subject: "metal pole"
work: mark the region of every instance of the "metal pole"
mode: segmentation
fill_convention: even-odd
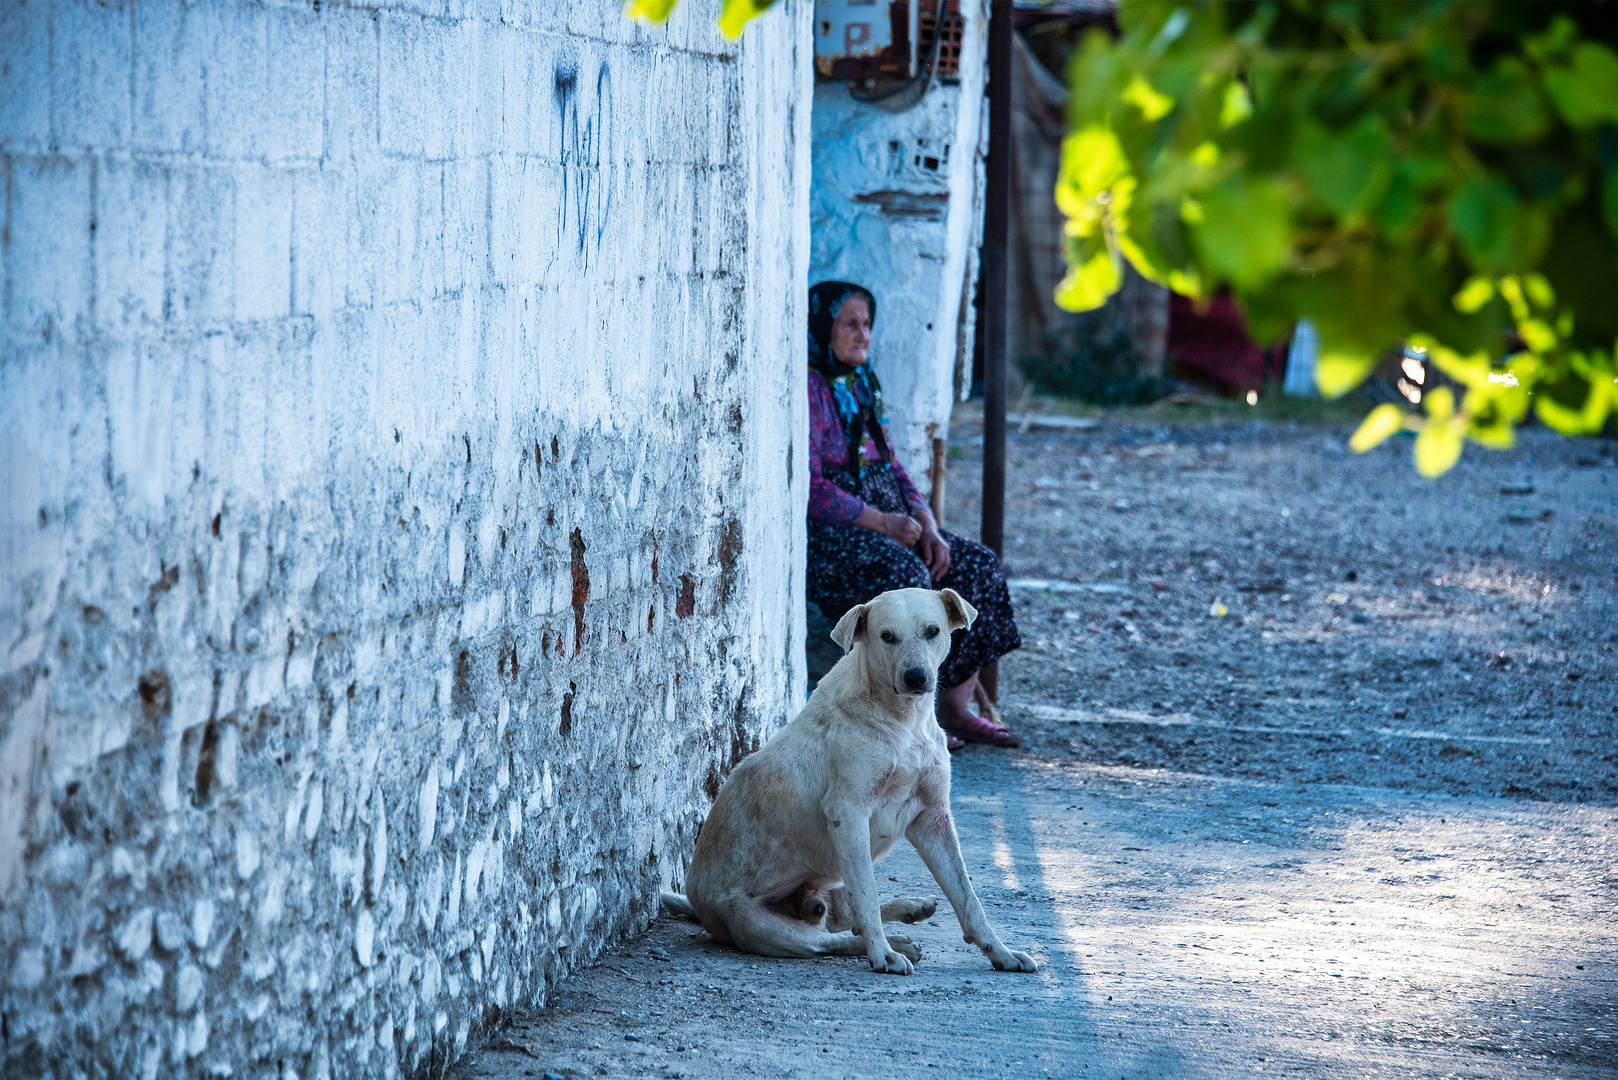
[[[988,46],[989,151],[986,163],[984,246],[982,257],[982,309],[984,342],[984,434],[981,542],[998,554],[1003,554],[1004,534],[1006,371],[1008,339],[1008,263],[1009,211],[1011,203],[1011,124],[1012,0],[992,0]]]
[[[981,542],[1000,555],[1004,546],[1006,368],[1008,343],[1008,249],[1012,167],[1012,0],[992,0],[988,46],[989,152],[986,164],[984,247],[982,258],[982,304],[984,344],[984,437]],[[998,664],[988,664],[980,672],[980,682],[990,701],[998,701]]]

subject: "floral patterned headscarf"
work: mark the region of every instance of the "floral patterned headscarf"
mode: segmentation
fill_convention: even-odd
[[[872,437],[884,461],[892,460],[885,433],[886,421],[880,384],[869,362],[851,368],[834,358],[831,346],[834,321],[843,304],[852,296],[867,302],[873,324],[876,316],[876,299],[870,291],[858,285],[839,281],[826,281],[812,286],[809,292],[809,322],[808,347],[810,368],[821,375],[831,389],[849,448],[850,467],[860,476],[865,464],[862,449],[866,433]]]

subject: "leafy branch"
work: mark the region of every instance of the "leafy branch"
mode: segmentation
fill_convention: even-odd
[[[1362,452],[1401,428],[1416,429],[1416,468],[1433,477],[1454,466],[1466,441],[1506,448],[1529,410],[1564,434],[1597,432],[1618,409],[1618,243],[1618,59],[1610,45],[1618,4],[1603,2],[1453,3],[1120,0],[1118,38],[1093,31],[1070,61],[1070,120],[1055,197],[1065,216],[1068,271],[1055,297],[1068,310],[1094,309],[1119,287],[1124,259],[1148,278],[1195,298],[1229,286],[1261,339],[1282,335],[1302,316],[1314,321],[1322,338],[1316,381],[1326,396],[1341,396],[1364,380],[1387,351],[1405,346],[1419,374],[1434,366],[1461,389],[1412,385],[1407,395],[1422,412],[1382,405],[1368,416],[1351,443]]]
[[[747,23],[773,6],[776,0],[723,0],[718,24],[723,33],[732,39],[740,37]],[[623,12],[626,17],[649,23],[662,23],[668,19],[678,0],[624,0]]]

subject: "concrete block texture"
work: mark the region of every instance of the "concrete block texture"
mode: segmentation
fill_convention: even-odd
[[[725,774],[801,702],[806,425],[803,397],[812,75],[808,3],[790,0],[753,24],[737,46],[685,8],[669,28],[642,28],[596,0],[349,5],[17,2],[0,10],[0,486],[0,1072],[8,1077],[409,1076],[440,1068],[505,1009],[542,1002],[556,977],[650,917],[659,886],[680,882],[699,825]]]

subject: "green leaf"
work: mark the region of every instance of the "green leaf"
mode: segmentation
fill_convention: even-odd
[[[1365,418],[1348,443],[1349,449],[1355,453],[1364,453],[1378,445],[1397,431],[1404,425],[1404,411],[1392,404],[1386,403],[1376,407]]]
[[[1494,283],[1487,277],[1479,275],[1471,278],[1453,298],[1453,304],[1457,311],[1468,314],[1476,313],[1495,296]]]
[[[1558,110],[1570,125],[1579,128],[1592,126],[1605,120],[1618,120],[1618,58],[1611,48],[1591,42],[1583,42],[1574,51],[1571,65],[1546,68],[1543,78],[1546,89]]]
[[[1602,212],[1609,229],[1614,233],[1618,235],[1618,169],[1609,169],[1603,182],[1602,191]]]
[[[627,0],[623,8],[623,13],[626,17],[652,23],[660,23],[666,21],[678,0]]]
[[[1155,122],[1170,112],[1174,106],[1174,99],[1155,90],[1141,75],[1137,74],[1121,96],[1123,100],[1136,106],[1148,122]]]
[[[1540,387],[1535,397],[1535,412],[1546,425],[1564,435],[1595,434],[1604,426],[1608,414],[1618,403],[1618,384],[1609,363],[1602,363],[1606,358],[1596,357],[1597,363],[1588,363],[1580,353],[1570,356],[1575,369],[1553,384]]]
[[[1448,420],[1455,412],[1454,393],[1448,386],[1440,386],[1426,394],[1423,403],[1432,421],[1439,421]]]
[[[1385,123],[1379,115],[1366,117],[1347,131],[1333,132],[1318,126],[1310,126],[1299,141],[1297,159],[1300,170],[1314,192],[1327,206],[1340,215],[1372,205],[1382,197],[1392,176],[1392,154]]]
[[[1250,93],[1245,85],[1234,80],[1226,85],[1222,96],[1219,123],[1221,128],[1230,128],[1252,116],[1253,108]]]
[[[1505,271],[1533,265],[1543,251],[1549,236],[1548,221],[1541,209],[1524,205],[1512,186],[1502,178],[1474,175],[1461,184],[1448,199],[1446,207],[1449,219],[1470,261],[1480,269]]]
[[[1433,479],[1443,474],[1455,465],[1461,454],[1464,442],[1465,425],[1449,418],[1441,420],[1432,418],[1425,423],[1415,441],[1413,455],[1417,472],[1427,479]]]
[[[1201,260],[1219,276],[1244,289],[1256,289],[1275,276],[1286,265],[1291,245],[1290,210],[1288,199],[1279,184],[1265,177],[1248,181],[1237,174],[1209,190],[1201,202],[1203,220],[1192,228]]]
[[[1375,356],[1324,348],[1317,360],[1315,376],[1317,386],[1323,396],[1332,399],[1339,397],[1360,384],[1369,374],[1375,363]]]
[[[1503,57],[1491,71],[1474,85],[1465,107],[1466,132],[1480,141],[1505,144],[1518,144],[1533,141],[1545,133],[1550,120],[1526,65],[1514,57]]]
[[[1129,163],[1115,133],[1101,126],[1093,125],[1064,137],[1056,196],[1060,209],[1070,217],[1082,210],[1081,204],[1095,198],[1129,173]]]
[[[1120,286],[1120,277],[1117,266],[1110,252],[1103,248],[1087,260],[1072,268],[1058,285],[1054,294],[1057,305],[1068,311],[1087,311],[1101,306]]]
[[[747,22],[766,11],[775,4],[775,0],[725,0],[717,23],[722,31],[727,37],[734,39],[740,37]]]

